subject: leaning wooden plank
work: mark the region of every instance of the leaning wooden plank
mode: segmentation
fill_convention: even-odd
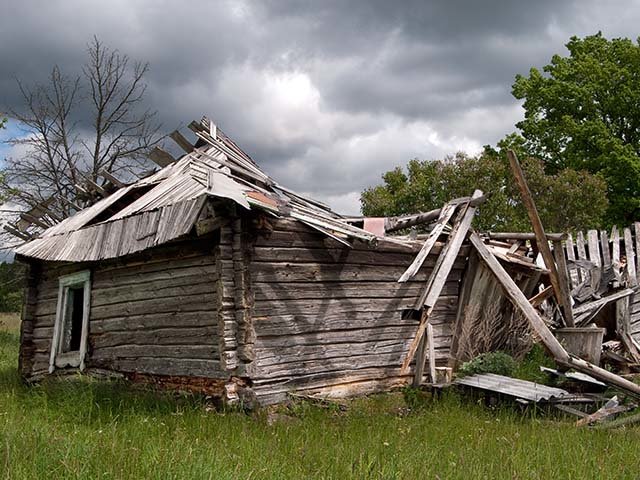
[[[631,295],[635,292],[633,289],[624,289],[607,296],[594,301],[582,304],[578,306],[574,309],[574,314],[579,315],[585,313],[594,309],[605,305],[609,303]]]
[[[534,233],[514,232],[490,232],[486,235],[491,239],[500,240],[527,240],[531,241],[536,240],[536,236]],[[564,240],[568,238],[567,234],[563,233],[550,233],[546,232],[546,238],[550,241]]]
[[[428,322],[427,329],[427,334],[428,354],[429,368],[430,380],[432,384],[435,384],[437,380],[436,377],[436,365],[435,346],[435,342],[433,328],[432,324]]]
[[[636,396],[640,396],[640,386],[608,371],[567,353],[561,344],[553,335],[535,309],[530,305],[525,296],[495,257],[487,248],[477,234],[473,232],[470,237],[470,241],[482,259],[487,265],[502,285],[506,295],[516,308],[520,310],[538,336],[559,365],[578,370],[604,382]]]
[[[414,357],[426,328],[427,323],[448,276],[458,255],[459,251],[472,223],[476,208],[469,202],[464,210],[460,211],[447,242],[439,257],[423,291],[415,303],[414,310],[421,310],[426,307],[423,313],[415,336],[411,343],[407,354],[401,368],[402,374],[406,374],[410,364]],[[483,194],[480,190],[476,190],[471,199],[483,198]],[[417,360],[423,362],[424,358]]]
[[[608,235],[606,231],[602,230],[600,233],[600,245],[602,254],[603,262],[603,266],[605,269],[611,266],[611,258]]]
[[[567,281],[559,274],[547,239],[546,234],[531,193],[516,155],[513,150],[509,150],[507,154],[511,167],[513,173],[520,190],[522,199],[533,227],[539,249],[545,264],[549,271],[550,280],[559,303],[562,309],[566,325],[570,327],[574,326],[573,314]]]
[[[575,426],[582,426],[601,423],[615,415],[626,412],[634,407],[627,405],[619,405],[617,401],[613,402],[609,402],[592,414],[576,421]]]
[[[630,317],[630,297],[628,296],[618,300],[616,303],[616,327],[617,333],[625,348],[635,363],[640,363],[640,351],[633,342],[629,332],[631,328]]]
[[[404,283],[414,276],[422,266],[438,239],[442,233],[445,226],[449,221],[458,206],[447,203],[442,209],[439,218],[425,243],[412,263],[397,281],[400,283]]]
[[[636,273],[635,255],[633,247],[633,241],[631,231],[629,228],[624,228],[624,237],[626,260],[626,270],[627,270],[629,286],[633,287],[638,285]]]

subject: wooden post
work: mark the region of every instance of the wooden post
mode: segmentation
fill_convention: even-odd
[[[550,249],[546,234],[530,191],[519,162],[515,153],[510,149],[507,154],[509,159],[514,176],[521,192],[523,203],[526,208],[536,236],[536,240],[546,266],[550,273],[550,278],[553,289],[560,305],[563,313],[566,325],[570,327],[574,326],[574,322],[569,293],[568,284],[559,276],[554,260],[553,255]]]
[[[629,228],[624,228],[624,237],[626,260],[626,267],[628,275],[629,286],[636,287],[638,284],[636,273],[635,254],[633,247],[633,241],[631,232]]]

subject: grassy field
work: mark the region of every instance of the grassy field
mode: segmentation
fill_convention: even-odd
[[[409,409],[401,394],[384,395],[352,401],[347,412],[301,404],[282,410],[273,425],[264,410],[251,416],[238,412],[214,412],[203,398],[164,395],[127,388],[123,385],[82,379],[59,380],[32,387],[22,385],[16,373],[18,338],[15,319],[1,318],[0,335],[0,478],[41,478],[276,479],[344,479],[348,478],[381,479],[463,478],[467,479],[640,478],[640,430],[600,431],[574,428],[569,420],[551,419],[535,413],[524,414],[512,409],[492,410],[450,394]]]

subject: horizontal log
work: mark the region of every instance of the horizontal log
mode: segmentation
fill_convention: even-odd
[[[107,332],[100,334],[93,334],[90,338],[90,342],[94,349],[131,344],[144,345],[217,345],[218,340],[217,335],[217,326],[210,326],[190,328],[186,328],[180,326],[173,328],[150,329],[144,330],[133,330],[121,332]]]
[[[404,267],[352,265],[330,264],[315,264],[263,263],[253,262],[250,270],[252,280],[256,282],[293,282],[316,281],[397,281],[404,271]],[[464,259],[460,259],[454,266],[455,270],[449,275],[448,280],[459,279],[464,265]],[[411,280],[422,282],[426,281],[428,274],[428,270],[423,269]],[[432,263],[427,267],[433,267]]]
[[[91,307],[94,308],[102,306],[113,305],[129,302],[150,300],[157,301],[162,301],[168,297],[202,294],[213,294],[215,289],[215,283],[206,281],[206,277],[195,278],[193,277],[185,277],[192,280],[190,283],[186,282],[182,285],[170,285],[174,282],[167,282],[170,284],[162,288],[154,288],[154,285],[145,284],[134,287],[121,287],[113,289],[93,289],[91,297]]]
[[[347,299],[364,298],[387,298],[410,297],[416,298],[424,288],[424,284],[419,283],[377,282],[292,282],[281,285],[276,283],[252,282],[252,291],[256,302],[274,300],[303,299],[341,298]],[[446,296],[457,295],[459,288],[459,281],[455,279],[446,283],[442,294]]]
[[[222,369],[219,361],[215,360],[191,359],[180,359],[149,357],[138,357],[136,358],[124,358],[106,359],[99,361],[91,358],[87,360],[87,366],[101,368],[118,372],[134,372],[158,375],[197,376],[211,378],[224,378],[228,376]]]
[[[171,312],[160,314],[122,316],[97,320],[91,320],[89,328],[90,334],[97,333],[164,328],[179,326],[184,328],[213,326],[217,326],[217,314],[215,310],[204,310],[202,311],[180,312]]]
[[[257,336],[288,335],[336,330],[343,330],[369,328],[388,326],[401,326],[412,325],[417,327],[419,320],[402,319],[399,312],[392,314],[385,311],[380,312],[366,311],[352,311],[347,314],[328,312],[320,316],[316,315],[292,314],[264,317],[253,317],[253,325]],[[432,324],[455,322],[455,314],[449,314],[436,308],[430,320]]]
[[[352,299],[336,299],[328,298],[320,300],[275,300],[267,302],[256,302],[253,311],[254,317],[274,316],[292,314],[317,315],[320,319],[327,313],[343,313],[347,315],[353,311],[377,311],[389,313],[398,312],[398,317],[402,311],[413,308],[415,301],[415,297],[405,297],[407,298],[381,299],[358,298]],[[439,311],[445,311],[455,315],[457,308],[457,297],[440,297],[437,302]]]
[[[409,265],[415,257],[414,253],[381,252],[373,250],[366,251],[346,248],[337,249],[323,248],[293,247],[277,247],[273,246],[263,247],[257,246],[254,250],[252,260],[260,262],[316,263],[332,263],[364,265],[374,264],[379,265]],[[434,264],[438,255],[432,255]]]
[[[214,309],[217,301],[216,296],[212,294],[183,295],[165,298],[160,300],[156,299],[120,303],[116,305],[100,306],[91,309],[90,314],[91,320],[134,315],[200,311]]]
[[[305,375],[312,375],[316,373],[337,372],[341,371],[346,374],[351,370],[370,367],[391,367],[400,366],[403,358],[408,350],[408,344],[406,349],[401,349],[388,353],[378,353],[358,355],[353,355],[349,357],[342,357],[331,359],[316,360],[295,362],[284,364],[279,363],[271,366],[256,366],[254,376],[261,379],[290,378]],[[448,357],[448,349],[436,349],[436,358],[444,359]]]
[[[343,343],[360,343],[375,342],[385,340],[393,340],[397,342],[401,342],[415,334],[416,324],[397,326],[383,326],[379,327],[348,330],[316,332],[307,334],[285,335],[278,335],[262,337],[258,337],[255,344],[256,349],[266,350],[271,349],[283,349],[287,351],[291,348]],[[434,326],[435,335],[441,336],[450,335],[452,326],[446,322]]]
[[[90,353],[90,358],[96,362],[113,361],[119,358],[126,358],[149,357],[171,359],[177,360],[182,359],[215,359],[217,356],[217,347],[212,345],[157,345],[149,344],[145,345],[133,344],[108,347],[97,348]]]
[[[535,233],[509,232],[488,232],[487,235],[490,239],[501,240],[524,240],[535,241],[536,239]],[[547,241],[559,241],[566,240],[569,236],[565,233],[546,233]]]

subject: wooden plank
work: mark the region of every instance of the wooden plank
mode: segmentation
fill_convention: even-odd
[[[611,266],[612,261],[610,251],[609,240],[607,232],[603,229],[600,233],[600,245],[602,253],[603,262],[603,266],[605,269]]]
[[[616,277],[617,281],[613,285],[617,287],[621,278],[620,273],[621,258],[620,257],[620,239],[619,232],[617,226],[613,226],[611,233],[611,259],[613,271]]]
[[[194,149],[193,145],[177,130],[168,135],[175,143],[187,153],[191,153]]]
[[[598,233],[598,230],[589,230],[587,233],[588,250],[589,256],[589,260],[597,266],[600,267],[602,266],[602,262],[600,252]]]
[[[631,295],[635,292],[631,289],[625,289],[620,291],[601,298],[597,300],[579,305],[574,309],[574,313],[577,315],[585,313],[596,308],[601,307],[609,303]]]
[[[433,326],[430,322],[427,325],[427,332],[426,339],[428,346],[428,352],[429,370],[430,380],[432,384],[435,384],[437,380],[436,375],[436,366],[435,343],[435,339],[434,335]]]
[[[148,154],[149,159],[162,168],[166,167],[176,162],[176,159],[169,153],[161,148],[156,146]]]
[[[570,283],[569,271],[567,265],[567,261],[562,243],[562,241],[553,241],[554,249],[553,253],[556,261],[558,275],[560,280],[559,285],[562,292],[563,298],[568,299],[569,310],[571,310],[570,320],[566,318],[567,326],[575,326],[575,322],[573,316],[573,309],[571,302],[569,287]]]
[[[410,345],[409,350],[401,366],[401,372],[406,373],[419,345],[426,328],[429,317],[449,275],[473,220],[476,208],[469,203],[466,208],[460,211],[447,242],[436,263],[423,292],[415,303],[414,310],[421,310],[426,307],[421,316],[421,320],[415,336]],[[484,196],[480,190],[475,190],[471,200]],[[424,363],[424,357],[417,360]]]
[[[444,228],[447,224],[458,206],[447,203],[442,209],[439,218],[420,251],[412,263],[401,276],[398,281],[400,283],[404,283],[415,275],[421,267],[435,244],[442,233]]]
[[[630,308],[630,297],[628,296],[621,299],[616,302],[616,327],[617,333],[625,348],[635,363],[640,363],[640,349],[638,349],[632,338],[630,333],[631,329]]]
[[[626,260],[626,269],[628,277],[629,286],[634,287],[638,285],[637,277],[636,272],[636,264],[635,253],[633,247],[633,241],[631,231],[629,228],[624,228],[624,237]]]
[[[552,286],[548,286],[534,296],[529,299],[530,304],[534,307],[537,307],[543,303],[548,298],[553,295],[553,290]]]
[[[557,299],[562,311],[567,326],[574,326],[574,322],[568,285],[564,277],[559,274],[541,221],[534,201],[517,157],[513,150],[509,150],[507,153],[513,174],[519,187],[524,204],[533,227],[539,249],[545,264],[549,271],[549,276]]]
[[[488,232],[487,234],[488,238],[492,239],[501,240],[515,240],[532,241],[537,239],[535,233],[517,232]],[[547,231],[546,236],[548,241],[560,241],[564,240],[568,238],[567,234],[563,233],[548,233]]]

